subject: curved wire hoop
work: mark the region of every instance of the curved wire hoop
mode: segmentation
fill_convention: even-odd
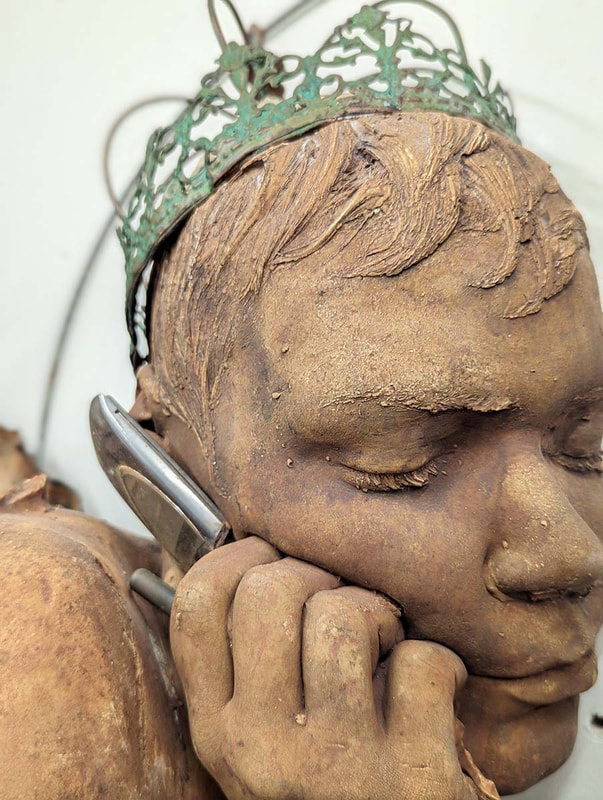
[[[127,108],[119,115],[111,126],[107,134],[104,145],[102,161],[103,177],[107,193],[112,204],[115,210],[115,213],[122,221],[127,217],[122,205],[124,201],[119,198],[113,187],[110,175],[109,162],[111,149],[116,135],[123,124],[128,119],[136,112],[146,107],[165,102],[176,102],[181,101],[185,103],[191,103],[190,99],[179,95],[157,95],[136,102]]]
[[[222,29],[217,13],[215,0],[208,0],[208,12],[214,33],[222,51],[226,49],[228,43]],[[249,35],[242,22],[239,14],[234,4],[231,0],[221,0],[231,13],[238,27],[243,39],[244,44],[249,45],[250,42]]]
[[[188,103],[189,99],[179,95],[161,95],[136,102],[119,115],[109,130],[104,144],[102,164],[104,181],[114,211],[109,215],[95,240],[83,265],[63,318],[46,383],[38,433],[36,457],[39,464],[43,465],[57,386],[61,367],[78,306],[88,286],[105,240],[112,231],[116,217],[123,220],[124,216],[123,205],[134,189],[138,178],[138,172],[132,177],[122,195],[118,196],[113,187],[110,176],[109,163],[111,146],[118,130],[130,115],[142,108],[160,102],[183,100]],[[256,28],[260,33],[260,42],[284,28],[295,16],[308,10],[322,0],[302,0],[282,14],[264,29]],[[247,42],[251,35],[245,32],[238,12],[230,0],[221,0],[229,6]],[[208,0],[211,18],[211,7],[215,11],[214,0]],[[214,30],[222,48],[224,37],[220,40],[215,25]],[[218,29],[222,31],[218,21]]]

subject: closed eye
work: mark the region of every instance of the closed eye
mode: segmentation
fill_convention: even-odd
[[[421,467],[411,471],[395,473],[372,473],[346,467],[345,480],[364,492],[385,492],[398,491],[406,489],[419,489],[427,486],[432,478],[440,473],[434,459]]]

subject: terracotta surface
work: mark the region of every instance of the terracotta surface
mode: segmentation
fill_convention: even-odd
[[[583,223],[542,161],[477,124],[434,114],[406,114],[339,121],[252,159],[193,214],[165,253],[153,295],[150,364],[141,369],[135,414],[153,427],[168,451],[214,497],[241,540],[200,561],[179,584],[171,627],[172,649],[187,700],[195,753],[229,798],[453,799],[497,796],[523,789],[553,770],[569,756],[575,736],[577,695],[596,677],[592,648],[603,614],[603,506],[599,453],[602,430],[603,374],[601,311]],[[6,797],[100,797],[169,797],[214,797],[218,791],[195,761],[161,619],[129,598],[124,577],[135,565],[159,566],[154,549],[74,512],[48,509],[35,482],[7,497],[0,522],[3,581],[2,706],[10,749],[1,776]]]

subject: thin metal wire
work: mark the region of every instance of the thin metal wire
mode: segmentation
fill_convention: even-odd
[[[126,214],[123,209],[123,202],[118,197],[113,188],[110,175],[109,164],[110,153],[113,141],[116,134],[123,123],[135,112],[145,107],[159,103],[166,102],[176,102],[181,101],[189,104],[190,99],[179,95],[158,95],[138,101],[130,106],[118,116],[107,133],[103,149],[102,165],[104,182],[108,195],[118,217],[122,220],[126,219]]]
[[[273,20],[268,26],[263,29],[264,38],[268,38],[277,34],[291,24],[298,17],[304,16],[308,12],[314,7],[323,4],[326,0],[300,0]]]
[[[125,219],[123,206],[136,184],[138,177],[138,171],[129,182],[121,197],[117,196],[111,182],[109,170],[109,160],[111,145],[119,128],[131,114],[146,106],[167,101],[175,102],[179,101],[190,102],[188,98],[174,95],[162,95],[144,99],[133,104],[118,116],[108,132],[103,150],[102,168],[105,185],[114,210],[107,219],[96,240],[83,267],[67,308],[60,331],[46,385],[40,424],[36,457],[39,464],[42,464],[45,454],[48,432],[49,422],[54,402],[56,385],[62,360],[77,308],[87,286],[105,240],[113,228],[115,218]]]
[[[300,0],[273,20],[268,26],[261,30],[266,39],[277,34],[293,22],[296,18],[304,15],[316,6],[324,4],[325,0]],[[456,46],[463,58],[466,58],[466,54],[463,40],[458,27],[453,19],[446,11],[430,0],[392,0],[392,4],[399,4],[407,1],[410,5],[421,6],[432,11],[446,21],[452,31]],[[225,3],[229,0],[223,0]]]
[[[116,216],[124,218],[123,206],[134,187],[138,177],[138,171],[128,184],[120,198],[114,191],[111,183],[108,166],[111,143],[119,127],[131,113],[153,102],[163,102],[169,100],[184,100],[181,96],[159,96],[155,98],[149,98],[134,104],[118,117],[111,127],[106,140],[103,155],[103,172],[108,194],[114,209],[106,221],[92,247],[82,269],[67,308],[54,352],[50,371],[47,379],[38,437],[37,456],[38,463],[42,466],[46,448],[50,420],[54,404],[57,382],[64,354],[78,306],[89,282],[106,238],[112,230]],[[265,39],[281,30],[297,16],[306,12],[323,0],[302,0],[280,15],[262,31],[262,39]],[[223,50],[226,43],[215,10],[215,0],[208,0],[210,18],[220,45]],[[249,35],[242,24],[239,14],[230,0],[222,0],[229,7],[247,43],[249,43]]]
[[[83,295],[108,234],[113,230],[116,215],[113,211],[107,219],[96,240],[83,267],[67,308],[55,348],[50,371],[47,379],[40,424],[36,457],[38,465],[42,467],[45,454],[50,419],[54,403],[56,386],[61,364],[77,308]],[[138,170],[136,174],[130,181],[119,202],[120,206],[125,202],[127,197],[133,189],[138,179]]]
[[[220,46],[223,52],[227,46],[227,41],[225,37],[217,15],[215,0],[208,0],[208,11],[213,30]],[[236,22],[241,33],[245,44],[249,45],[249,35],[243,24],[236,8],[231,0],[222,0],[222,3],[228,8]]]
[[[463,60],[467,60],[466,52],[463,39],[459,29],[454,20],[445,10],[430,0],[392,0],[392,2],[398,3],[403,2],[407,2],[411,5],[420,6],[430,10],[443,19],[451,29],[456,47]]]

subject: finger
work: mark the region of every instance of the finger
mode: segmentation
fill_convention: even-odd
[[[386,728],[389,735],[400,735],[406,740],[420,741],[430,737],[434,742],[441,742],[447,744],[456,761],[454,698],[457,691],[464,685],[467,675],[464,665],[458,656],[448,649],[435,643],[409,640],[397,645],[388,660],[384,712]]]
[[[352,730],[359,731],[369,729],[373,732],[378,726],[372,680],[380,654],[385,654],[403,637],[397,609],[381,595],[355,587],[344,587],[340,589],[318,593],[307,602],[303,634],[302,666],[306,709],[308,723],[346,735]]]
[[[274,721],[274,714],[284,714],[292,720],[303,710],[301,663],[301,644],[303,611],[305,602],[317,592],[335,588],[340,584],[339,579],[319,568],[293,558],[286,558],[280,561],[256,567],[248,571],[239,584],[234,600],[232,634],[235,689],[234,701],[243,712],[253,714],[257,720],[269,718]]]
[[[180,582],[176,591],[170,622],[170,640],[175,663],[184,687],[190,715],[210,717],[222,709],[231,698],[233,690],[233,673],[228,632],[228,618],[230,606],[242,577],[252,567],[278,560],[280,556],[272,546],[256,537],[250,537],[220,548],[204,557],[193,566]]]

